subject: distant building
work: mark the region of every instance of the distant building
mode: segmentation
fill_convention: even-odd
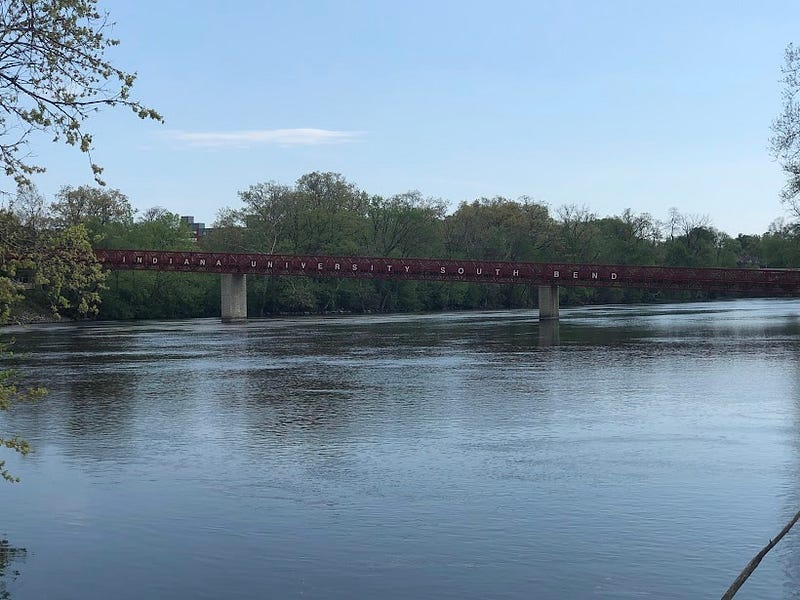
[[[205,227],[205,224],[201,222],[195,222],[193,216],[181,216],[180,218],[182,223],[186,224],[193,232],[193,236],[196,241],[208,235],[213,229]]]

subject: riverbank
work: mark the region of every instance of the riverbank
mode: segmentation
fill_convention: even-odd
[[[50,323],[58,322],[62,319],[47,308],[25,303],[13,307],[8,320],[3,326],[11,326]]]

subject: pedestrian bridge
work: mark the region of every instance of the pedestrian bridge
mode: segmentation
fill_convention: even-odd
[[[142,250],[117,250],[97,249],[94,254],[107,269],[171,271],[216,273],[222,276],[222,320],[227,322],[247,319],[246,275],[291,276],[465,282],[487,284],[514,284],[538,286],[540,320],[557,319],[559,314],[558,286],[642,288],[646,289],[719,291],[766,296],[794,295],[800,292],[800,270],[787,269],[697,268],[552,262],[545,263],[447,259],[266,254],[250,253],[221,253]]]

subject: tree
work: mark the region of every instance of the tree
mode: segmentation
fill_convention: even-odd
[[[239,197],[245,205],[241,218],[252,233],[250,240],[251,250],[268,253],[275,253],[284,236],[289,220],[295,220],[297,209],[296,195],[290,187],[272,181],[251,185],[247,190],[238,192]]]
[[[38,231],[44,228],[48,221],[45,198],[40,193],[34,184],[18,186],[16,197],[11,204],[11,208],[20,221],[22,225],[34,231]]]
[[[472,203],[462,202],[456,211],[446,219],[446,230],[448,253],[453,257],[495,260],[540,260],[549,252],[553,239],[553,221],[549,214],[547,206],[537,203],[526,197],[522,197],[518,202],[501,197],[475,199]]]
[[[96,315],[100,301],[100,290],[104,289],[107,275],[94,255],[86,229],[83,225],[75,225],[62,230],[48,231],[31,253],[35,260],[34,269],[34,284],[36,290],[42,292],[53,313],[75,319]]]
[[[182,318],[194,316],[210,316],[219,312],[219,280],[196,273],[173,273],[138,271],[113,271],[109,276],[99,309],[99,317],[105,319],[158,318]],[[144,211],[134,224],[123,225],[113,223],[103,229],[103,244],[113,248],[144,248],[158,250],[186,251],[196,249],[196,243],[189,225],[181,220],[180,216],[161,207],[156,206]]]
[[[367,218],[368,196],[338,173],[324,172],[313,172],[302,176],[297,180],[294,194],[296,210],[290,233],[294,252],[329,254],[355,254],[364,246],[368,230]]]
[[[0,372],[0,411],[7,411],[13,404],[25,401],[34,401],[44,395],[44,389],[39,387],[19,388],[17,374],[14,370],[7,369]],[[0,446],[14,451],[24,456],[30,452],[30,447],[27,441],[16,436],[8,438],[0,436]],[[11,474],[6,468],[4,460],[0,460],[0,478],[13,483],[19,482],[19,478]],[[8,354],[7,348],[4,344],[0,349],[0,354]]]
[[[0,156],[6,175],[13,177],[18,184],[29,184],[31,175],[45,171],[44,167],[31,163],[26,152],[30,133],[40,131],[52,135],[53,139],[77,147],[86,154],[96,181],[101,184],[102,168],[91,160],[92,135],[83,128],[84,121],[102,107],[126,106],[142,119],[164,120],[156,111],[145,106],[130,96],[136,76],[112,65],[106,57],[106,50],[119,44],[118,40],[106,36],[111,25],[108,14],[97,8],[97,0],[0,0]]]
[[[50,206],[56,225],[62,227],[84,224],[90,229],[105,226],[111,223],[132,224],[134,211],[126,195],[116,189],[111,189],[88,186],[83,185],[76,188],[69,186],[63,186],[56,196],[57,200]]]
[[[11,313],[12,306],[22,299],[22,286],[19,282],[19,272],[32,267],[31,257],[27,254],[32,242],[16,216],[9,210],[0,210],[0,325],[6,324]]]
[[[661,237],[660,225],[648,213],[634,214],[630,209],[626,209],[620,216],[602,218],[596,221],[596,227],[599,245],[597,261],[609,263],[642,265],[653,264],[657,261],[656,250]]]
[[[28,293],[50,307],[53,312],[79,317],[94,313],[99,299],[98,291],[106,277],[91,249],[86,231],[82,225],[59,230],[36,230],[29,224],[24,224],[13,211],[0,210],[0,325],[7,323],[13,308],[23,297],[24,287],[19,281],[21,272],[29,272],[32,276],[31,285],[35,288]],[[36,387],[25,389],[18,385],[16,372],[4,368],[0,373],[0,411],[8,410],[16,402],[35,400],[43,394],[43,389]],[[26,441],[17,437],[0,437],[0,446],[25,455],[30,449]],[[0,460],[0,477],[11,482],[19,481],[6,470],[4,461]],[[0,343],[0,357],[8,354],[8,346]]]
[[[563,260],[588,261],[596,261],[599,250],[597,247],[598,243],[595,233],[595,228],[597,216],[585,206],[573,205],[563,205],[558,209],[560,241],[562,245],[561,256]]]
[[[447,204],[441,199],[424,199],[419,191],[410,191],[385,199],[379,196],[371,197],[367,210],[367,214],[371,227],[371,250],[381,256],[396,256],[409,257],[416,253],[429,254],[439,233],[438,226],[443,222]]]
[[[6,322],[13,306],[22,296],[18,276],[21,270],[32,270],[38,290],[56,311],[67,312],[75,317],[93,313],[99,300],[98,291],[105,277],[92,251],[85,226],[65,219],[56,230],[40,230],[43,204],[31,185],[31,176],[46,169],[29,161],[29,138],[34,131],[49,134],[53,139],[77,147],[86,154],[96,182],[102,185],[102,168],[92,161],[92,135],[84,129],[84,122],[102,107],[126,106],[142,119],[163,120],[159,114],[130,96],[136,76],[114,66],[106,59],[106,51],[120,42],[107,36],[110,24],[107,13],[97,9],[97,0],[0,0],[0,164],[7,176],[14,178],[20,189],[25,208],[21,214],[0,209],[0,324]],[[21,391],[16,384],[13,371],[1,370],[0,375],[0,410],[7,410],[14,402],[38,397],[42,390]],[[28,450],[27,442],[16,438],[0,438],[0,446],[25,454]],[[15,481],[0,460],[0,477]],[[93,218],[113,218],[108,212],[92,213]],[[62,198],[66,207],[73,198]]]
[[[781,194],[783,200],[796,216],[800,217],[800,49],[789,44],[785,51],[785,62],[782,70],[784,87],[782,93],[783,107],[781,113],[773,120],[772,127],[773,136],[770,140],[770,148],[773,155],[779,163],[787,176],[787,182]]]

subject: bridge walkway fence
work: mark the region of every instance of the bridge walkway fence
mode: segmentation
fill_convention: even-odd
[[[487,284],[519,284],[537,287],[541,321],[559,319],[559,287],[613,287],[670,290],[703,290],[766,296],[797,295],[800,290],[800,270],[788,269],[699,268],[553,262],[549,263],[384,257],[275,255],[252,253],[224,253],[141,250],[132,249],[120,250],[96,249],[95,254],[105,268],[112,269],[217,273],[222,276],[221,300],[223,321],[232,322],[246,320],[246,275],[290,276],[464,282]]]

